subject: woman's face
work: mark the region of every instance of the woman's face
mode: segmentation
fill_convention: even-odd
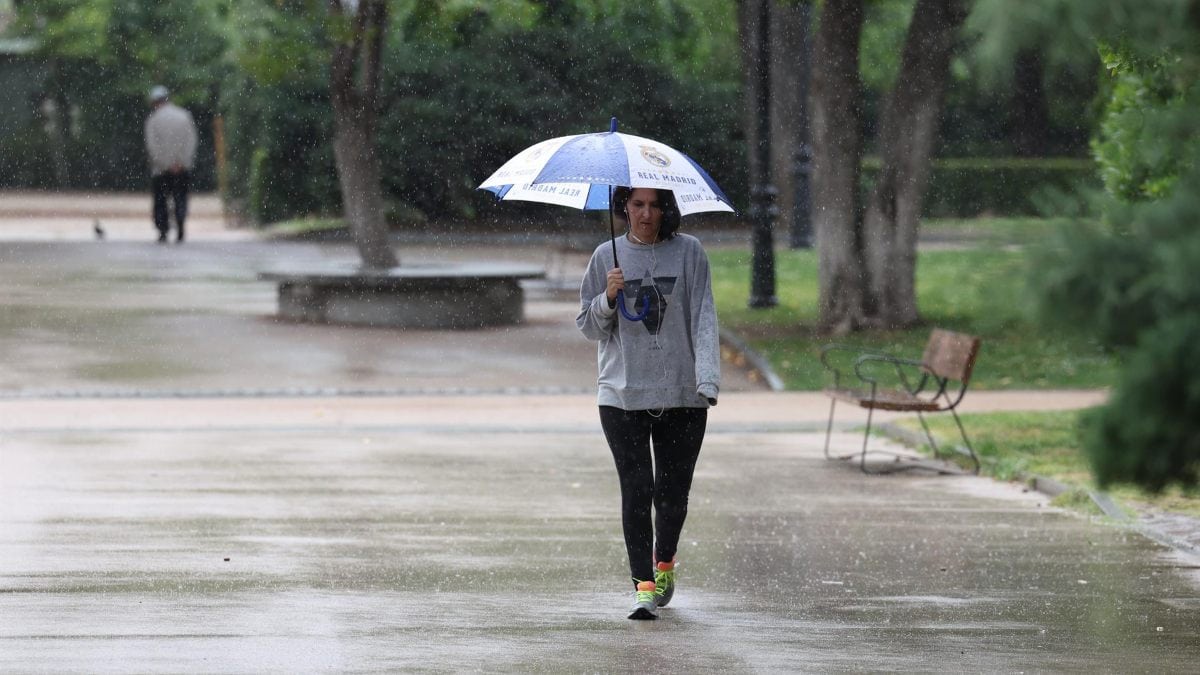
[[[626,214],[632,234],[641,242],[650,243],[657,241],[663,214],[656,189],[648,188],[634,188],[626,205]]]

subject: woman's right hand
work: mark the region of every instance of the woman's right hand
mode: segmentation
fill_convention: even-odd
[[[625,284],[622,270],[618,267],[611,270],[607,273],[607,284],[606,293],[610,306],[615,306],[618,291],[623,291]]]

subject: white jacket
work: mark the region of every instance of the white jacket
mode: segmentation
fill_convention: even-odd
[[[194,165],[197,142],[197,132],[192,116],[187,110],[170,103],[166,103],[156,109],[147,119],[145,125],[145,141],[152,175],[158,175],[167,171],[177,164],[190,171]]]

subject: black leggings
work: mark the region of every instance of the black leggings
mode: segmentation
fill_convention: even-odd
[[[636,580],[653,580],[652,548],[659,561],[671,561],[675,556],[683,524],[687,514],[688,497],[695,467],[706,430],[707,410],[702,408],[676,408],[664,410],[660,417],[648,411],[626,411],[614,407],[600,406],[600,419],[617,468],[622,496],[622,523],[632,579]],[[650,454],[653,440],[653,462]]]

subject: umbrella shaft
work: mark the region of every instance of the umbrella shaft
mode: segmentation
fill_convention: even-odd
[[[611,242],[614,261],[614,268],[619,268],[619,264],[617,256],[617,251],[615,243],[615,232],[613,218],[612,200],[613,188],[610,184],[608,187],[609,204],[608,209],[608,213],[610,228],[610,244]]]

